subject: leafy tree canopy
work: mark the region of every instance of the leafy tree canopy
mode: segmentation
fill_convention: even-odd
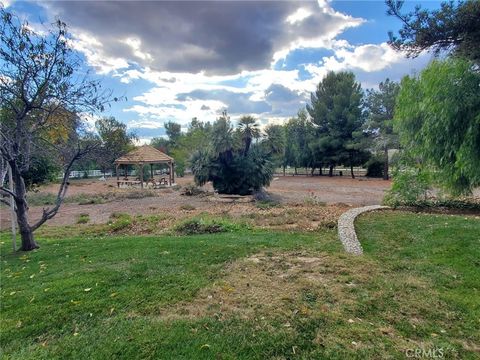
[[[408,56],[415,57],[425,50],[431,49],[437,54],[444,50],[470,59],[478,63],[480,59],[480,1],[476,0],[442,2],[440,10],[430,11],[417,6],[414,11],[407,13],[402,13],[402,6],[405,1],[393,0],[385,0],[388,7],[387,13],[400,19],[404,25],[397,36],[389,32],[390,39],[389,43],[393,48],[407,52]]]
[[[465,60],[457,59],[450,59],[445,61],[435,61],[422,71],[418,77],[405,77],[401,83],[401,89],[398,97],[394,123],[395,127],[399,132],[402,145],[406,150],[421,158],[432,171],[433,178],[441,185],[454,194],[470,193],[473,187],[480,186],[480,74],[473,63]]]

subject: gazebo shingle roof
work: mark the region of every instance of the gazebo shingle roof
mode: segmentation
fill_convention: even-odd
[[[115,164],[125,164],[160,163],[173,163],[174,159],[162,152],[149,145],[143,145],[131,151],[125,155],[115,160]]]

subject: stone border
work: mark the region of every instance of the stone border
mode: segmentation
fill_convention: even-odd
[[[363,251],[362,247],[357,237],[354,226],[354,222],[357,216],[363,213],[376,210],[384,209],[388,209],[390,207],[378,205],[372,205],[363,207],[351,209],[341,215],[338,221],[338,234],[340,241],[341,241],[346,252],[356,255],[362,255]]]

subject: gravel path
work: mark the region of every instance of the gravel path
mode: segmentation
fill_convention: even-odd
[[[356,217],[361,214],[367,212],[382,209],[388,208],[387,206],[375,205],[356,208],[350,210],[341,215],[338,221],[338,235],[343,245],[346,252],[356,255],[362,255],[363,251],[362,247],[357,237],[354,226],[354,222]]]

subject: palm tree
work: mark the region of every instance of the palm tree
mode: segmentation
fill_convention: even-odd
[[[251,145],[252,139],[260,137],[260,131],[259,126],[255,118],[251,116],[243,116],[239,121],[238,128],[240,132],[242,140],[245,144],[244,153],[245,157],[248,153]]]

